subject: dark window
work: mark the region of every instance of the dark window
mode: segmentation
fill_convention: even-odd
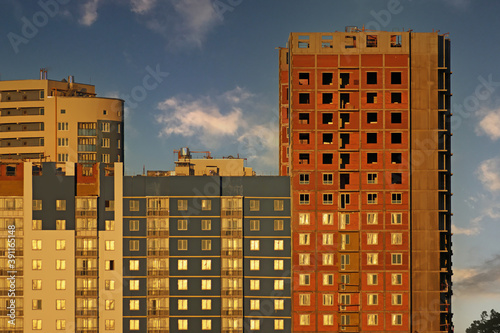
[[[327,173],[323,174],[323,184],[328,185],[334,184],[333,183],[333,174],[331,173]]]
[[[350,118],[350,114],[348,113],[340,113],[341,125],[341,129],[344,129],[346,124],[349,124]]]
[[[310,102],[310,94],[308,93],[299,93],[299,104],[309,104]]]
[[[323,159],[323,164],[332,164],[333,162],[333,154],[329,153],[324,153],[323,156],[322,161]]]
[[[7,166],[6,169],[6,176],[16,176],[16,167],[14,166]]]
[[[345,88],[348,84],[349,86],[350,80],[350,73],[340,73],[340,88]]]
[[[305,153],[301,153],[300,155],[299,153],[299,164],[309,164],[309,154]]]
[[[367,133],[367,143],[370,144],[376,144],[377,142],[377,133]]]
[[[345,189],[346,185],[350,184],[350,175],[348,174],[340,174],[340,187],[341,189]]]
[[[309,142],[309,133],[299,133],[299,143],[302,144],[309,144],[310,140]]]
[[[322,73],[322,84],[325,85],[329,85],[333,84],[333,73]]]
[[[400,113],[391,113],[391,123],[397,124],[401,124],[402,122],[402,114]]]
[[[396,164],[401,164],[402,162],[402,153],[391,153],[391,163]]]
[[[299,113],[299,124],[309,124],[309,113]]]
[[[109,263],[109,270],[114,270],[114,260],[110,260]]]
[[[367,72],[367,84],[377,84],[377,72]]]
[[[402,99],[401,94],[402,93],[394,92],[392,93],[391,94],[391,103],[401,103]]]
[[[333,142],[333,133],[323,133],[323,144],[332,144]]]
[[[322,123],[325,124],[333,124],[333,114],[331,113],[323,113],[322,116]]]
[[[350,142],[350,134],[348,133],[341,133],[340,136],[340,147],[341,149],[345,149],[346,145],[348,145]]]
[[[350,155],[348,154],[340,154],[340,169],[345,169],[346,167],[346,165],[350,164]]]
[[[350,102],[350,97],[349,93],[341,93],[340,96],[340,107],[341,109],[345,109],[348,103],[349,104]]]
[[[367,35],[366,38],[366,47],[377,47],[377,36],[375,35]]]
[[[377,153],[367,153],[367,163],[370,164],[377,163],[378,157]]]
[[[377,103],[377,93],[373,92],[368,92],[367,95],[367,103],[371,104],[376,103]]]
[[[402,184],[402,174],[400,173],[392,173],[391,176],[391,184]]]
[[[299,85],[309,85],[309,73],[299,73]]]
[[[367,113],[367,123],[377,123],[377,113],[375,112],[371,112]]]
[[[333,94],[331,93],[323,93],[322,96],[322,103],[325,104],[332,104],[333,102]]]
[[[299,184],[309,184],[309,174],[299,174]]]
[[[401,144],[402,142],[402,134],[400,133],[391,133],[391,143],[394,144]]]
[[[401,72],[391,72],[391,84],[401,84],[402,82],[401,76]]]

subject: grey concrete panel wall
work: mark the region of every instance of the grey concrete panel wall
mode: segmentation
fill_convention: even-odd
[[[124,218],[123,221],[123,236],[130,237],[146,236],[147,234],[147,223],[146,218]],[[133,220],[138,220],[139,222],[139,230],[137,231],[130,231],[130,221]]]
[[[147,296],[147,279],[145,278],[136,278],[132,279],[128,278],[124,278],[126,279],[123,279],[123,296],[129,297],[146,296]],[[139,280],[139,290],[130,290],[130,280]]]
[[[258,218],[246,217],[243,222],[243,228],[245,237],[250,236],[255,236],[257,237],[268,236],[278,237],[283,236],[291,236],[290,218]],[[259,220],[260,229],[257,231],[250,231],[250,220]],[[283,220],[283,230],[274,230],[274,221],[275,219]]]
[[[145,238],[123,238],[123,256],[147,256],[147,239]],[[131,240],[132,241],[134,240],[138,240],[139,242],[139,250],[137,251],[131,251],[129,245]]]
[[[290,197],[290,181],[289,177],[281,176],[262,176],[250,177],[222,177],[222,196],[229,196],[242,195],[248,197]]]
[[[220,196],[220,177],[214,176],[188,176],[166,177],[125,176],[124,179],[124,196]]]
[[[208,236],[220,236],[220,218],[211,218],[213,217],[205,218],[194,218],[191,217],[187,218],[170,218],[169,223],[169,228],[170,236],[172,237],[179,236],[177,237],[188,236],[201,236],[199,237]],[[201,230],[201,224],[203,219],[211,220],[211,230]],[[178,230],[178,220],[183,220],[183,219],[187,220],[187,230]]]
[[[208,318],[199,317],[195,318],[185,317],[178,317],[176,318],[170,318],[169,328],[170,326],[169,332],[174,333],[180,333],[187,332],[184,330],[178,330],[178,319],[189,319],[188,322],[189,322],[188,331],[197,332],[199,331],[202,332],[202,319],[210,319],[212,324],[212,332],[221,332],[221,318],[206,317]]]
[[[191,238],[194,236],[190,236],[190,238],[174,237],[169,239],[169,250],[170,256],[198,256],[202,255],[211,256],[221,256],[221,243],[220,238],[202,238],[204,237],[196,238]],[[187,250],[178,250],[178,240],[187,240]],[[202,240],[211,240],[211,250],[202,250]]]

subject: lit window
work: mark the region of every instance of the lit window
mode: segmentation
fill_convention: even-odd
[[[391,233],[391,244],[394,245],[401,245],[402,243],[402,233]]]
[[[134,291],[139,290],[139,280],[130,280],[129,289],[129,290]]]
[[[105,309],[108,310],[114,310],[115,308],[115,301],[113,300],[105,300]]]
[[[284,280],[275,280],[274,283],[274,290],[284,290]]]
[[[56,279],[56,290],[65,290],[66,288],[66,280],[62,279],[58,279],[57,281]]]
[[[372,326],[378,325],[378,315],[376,314],[368,314],[367,317],[367,325]]]
[[[181,251],[186,251],[188,248],[188,244],[187,240],[178,240],[178,250]]]
[[[56,220],[56,230],[66,230],[66,220]]]
[[[202,330],[212,330],[212,320],[210,319],[203,319],[202,322]]]
[[[308,314],[301,314],[299,318],[299,322],[301,326],[306,326],[310,325],[310,315]]]
[[[202,279],[202,288],[200,289],[205,290],[211,290],[211,282],[213,282],[209,279]],[[187,284],[187,279],[186,282]]]
[[[211,204],[211,200],[203,199],[201,202],[202,210],[210,210],[212,209]]]
[[[211,249],[211,240],[202,240],[202,250],[205,251],[210,251]]]
[[[253,310],[260,310],[260,300],[250,300],[250,309]]]
[[[284,268],[284,260],[279,259],[275,259],[277,260],[274,260],[274,270],[283,270]]]
[[[367,264],[370,265],[377,265],[378,263],[378,253],[368,253],[367,256]]]
[[[113,280],[105,280],[105,290],[115,290],[115,281]]]
[[[129,309],[132,310],[139,310],[140,305],[139,300],[130,300],[129,303]]]
[[[106,319],[105,322],[105,330],[115,330],[115,320],[113,319]]]
[[[130,260],[129,265],[129,269],[132,271],[138,271],[139,269],[139,260]]]
[[[202,223],[202,230],[207,231],[207,230],[211,230],[211,220],[203,220],[201,221]]]
[[[368,305],[377,305],[378,303],[378,295],[376,294],[368,294]]]
[[[56,310],[65,310],[66,308],[66,300],[64,299],[57,299],[56,302]]]
[[[299,294],[299,305],[304,306],[309,306],[310,304],[310,294]]]
[[[369,273],[367,275],[367,284],[370,285],[377,285],[378,283],[378,276],[377,274]]]
[[[212,300],[210,299],[202,299],[202,310],[211,310],[212,306],[211,306],[212,304]]]
[[[346,213],[340,213],[339,216],[339,228],[343,230],[344,229],[346,229],[346,226],[350,224],[350,214]]]
[[[186,279],[179,279],[178,282],[178,290],[188,290],[188,280]]]
[[[274,319],[274,330],[284,330],[284,320],[282,319]]]
[[[115,221],[113,220],[105,220],[105,230],[107,231],[111,231],[115,230]]]
[[[33,200],[32,209],[33,210],[42,210],[42,200]]]
[[[65,250],[66,246],[66,241],[64,240],[56,240],[56,250]]]
[[[41,330],[42,328],[42,320],[40,319],[36,319],[32,320],[32,329],[35,330]]]
[[[323,245],[333,245],[333,241],[334,237],[332,233],[326,233],[322,235],[323,243]]]
[[[259,211],[260,209],[260,201],[258,200],[250,200],[250,211]]]
[[[41,290],[42,288],[42,280],[40,279],[35,279],[33,280],[32,281],[32,290]]]
[[[250,231],[259,231],[260,229],[260,221],[258,220],[250,220]]]
[[[32,250],[41,250],[42,248],[42,240],[32,240]]]
[[[392,264],[395,265],[401,265],[402,263],[402,254],[393,254],[391,255],[392,259]]]
[[[109,240],[105,241],[105,249],[106,251],[110,251],[115,250],[115,241],[113,240]]]
[[[250,250],[254,251],[258,251],[260,247],[260,241],[258,240],[251,240],[250,243]]]
[[[42,300],[38,299],[33,299],[32,302],[32,309],[35,310],[41,310],[42,308]]]
[[[308,213],[299,213],[299,224],[302,225],[309,225],[310,223],[310,214]]]
[[[188,268],[188,261],[185,259],[179,259],[178,262],[178,270],[187,270]]]
[[[274,220],[274,230],[276,231],[280,231],[284,229],[284,221],[282,220]]]
[[[391,295],[392,305],[402,305],[402,294],[393,294]]]
[[[129,329],[132,330],[139,330],[139,325],[140,321],[138,320],[130,320],[129,325]]]
[[[32,220],[32,230],[42,230],[42,220]]]
[[[57,259],[56,262],[56,270],[65,270],[66,268],[66,260],[62,259]]]
[[[139,211],[140,207],[139,204],[139,200],[130,200],[129,203],[129,210],[132,211]]]
[[[322,216],[322,221],[323,225],[333,225],[333,214],[331,213],[323,213]]]
[[[201,266],[202,270],[211,270],[211,260],[202,260],[202,264]]]
[[[260,290],[260,280],[250,280],[250,290]]]
[[[114,270],[114,260],[106,260],[105,263],[105,270],[109,271]]]
[[[306,233],[302,233],[300,234],[299,235],[299,245],[309,245],[310,243],[310,234]]]
[[[325,314],[327,315],[323,315],[323,325],[326,326],[333,326],[333,315],[331,314]]]
[[[183,231],[187,230],[188,228],[188,221],[186,220],[178,220],[177,227],[178,225],[178,230]]]
[[[332,306],[334,303],[334,298],[333,294],[323,294],[323,305],[326,306]]]
[[[310,285],[310,274],[299,274],[299,285]]]
[[[186,299],[179,299],[178,302],[178,310],[187,310],[188,308],[188,300]]]
[[[66,200],[56,200],[56,210],[59,211],[65,211],[66,209]]]
[[[250,270],[260,270],[260,260],[250,260]]]
[[[300,253],[299,256],[299,265],[310,265],[310,254],[308,253]]]
[[[402,285],[402,274],[398,274],[396,273],[391,275],[391,281],[392,285]]]
[[[378,234],[376,233],[367,233],[367,244],[370,245],[377,245],[378,243]]]
[[[402,222],[402,213],[391,213],[391,224],[401,224]]]
[[[178,330],[187,330],[188,328],[188,320],[186,319],[178,319]]]
[[[32,269],[35,270],[41,270],[42,268],[42,260],[36,259],[34,260],[32,260]]]
[[[367,224],[372,224],[370,225],[378,224],[378,214],[376,213],[367,213]]]
[[[283,250],[284,248],[284,241],[282,240],[275,240],[274,243],[274,250],[278,251],[279,250]]]
[[[260,330],[260,320],[258,319],[251,319],[250,322],[250,330]]]
[[[393,325],[402,325],[402,314],[392,314],[391,318],[392,324]]]
[[[334,275],[332,274],[323,274],[323,285],[333,285],[334,283]]]
[[[323,259],[323,265],[333,265],[334,261],[334,255],[331,253],[323,253],[322,257]]]
[[[284,300],[280,299],[281,300],[274,300],[274,307],[275,311],[278,310],[284,310]]]

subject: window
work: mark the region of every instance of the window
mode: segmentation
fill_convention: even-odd
[[[211,260],[209,259],[205,260],[202,260],[201,267],[202,270],[211,270]]]
[[[42,240],[32,240],[32,250],[41,250],[42,248]]]
[[[370,265],[377,265],[378,263],[378,253],[367,253],[367,264]]]
[[[260,229],[260,220],[250,220],[250,231],[259,231]]]
[[[178,287],[177,285],[178,289],[179,290],[188,290],[188,280],[184,279],[180,279],[177,281]]]
[[[212,209],[211,206],[211,200],[203,199],[201,202],[202,210],[207,211],[207,210],[211,210]]]
[[[334,255],[331,253],[323,253],[322,257],[323,259],[323,265],[333,265],[334,259]]]
[[[391,103],[396,104],[397,104],[401,103],[402,99],[402,94],[399,92],[392,92],[391,95]]]
[[[56,250],[65,250],[66,241],[64,240],[56,240]]]
[[[390,45],[392,47],[401,47],[402,45],[402,36],[400,35],[391,35],[390,42],[391,40]]]
[[[275,251],[279,251],[284,249],[284,240],[275,240],[274,243],[274,249]]]
[[[391,113],[391,123],[394,124],[401,124],[402,122],[402,114],[400,113]]]
[[[323,204],[326,205],[332,205],[333,203],[333,194],[329,193],[325,193],[324,195],[323,193]]]
[[[65,270],[66,268],[66,260],[62,259],[57,259],[56,262],[56,270]]]
[[[392,314],[391,319],[392,325],[402,325],[402,314]]]
[[[105,250],[107,251],[111,251],[115,250],[115,241],[113,240],[109,240],[105,241]]]
[[[300,153],[299,156],[299,164],[309,164],[309,154],[307,153]]]
[[[69,145],[69,139],[67,138],[58,138],[58,146],[61,147],[65,147]]]
[[[370,104],[377,103],[378,99],[377,98],[377,93],[375,92],[368,92],[367,95],[367,103]],[[368,121],[366,122],[370,123],[372,122]],[[375,122],[376,124],[376,121]]]
[[[66,300],[64,299],[57,299],[56,302],[56,310],[65,310],[66,308]]]
[[[309,133],[299,133],[299,143],[302,144],[309,144],[310,142],[309,137]]]
[[[370,85],[377,84],[377,72],[367,72],[366,75],[367,84],[372,84]]]
[[[138,271],[139,269],[139,260],[130,260],[129,265],[129,269],[132,271]]]
[[[333,314],[325,314],[327,315],[323,315],[323,325],[326,326],[333,326],[334,321]]]
[[[309,113],[299,113],[299,124],[309,124]]]
[[[378,243],[378,234],[376,233],[367,233],[367,244],[370,245],[377,245]]]
[[[368,193],[367,196],[368,200],[368,204],[377,204],[378,200],[377,195],[377,193]]]
[[[378,159],[378,154],[376,153],[367,153],[367,163],[369,164],[373,164],[377,163]]]
[[[106,260],[105,263],[105,270],[109,271],[114,270],[114,260]]]
[[[274,210],[277,211],[283,211],[284,209],[284,200],[274,200]]]
[[[260,320],[258,319],[251,319],[250,322],[250,330],[260,330]]]
[[[113,280],[105,280],[105,290],[115,290],[115,281]]]
[[[188,229],[187,224],[187,220],[178,220],[177,226],[178,224],[178,230],[184,231]]]
[[[402,133],[391,133],[391,143],[394,144],[401,144],[402,142]]]
[[[114,211],[114,200],[105,200],[105,211]]]
[[[67,131],[69,129],[68,124],[68,122],[58,122],[58,130],[63,131]]]
[[[323,245],[333,245],[333,243],[334,237],[332,233],[325,233],[322,235],[323,241]]]
[[[299,294],[299,305],[304,306],[309,306],[310,304],[310,294]]]
[[[110,146],[110,139],[108,138],[102,138],[101,141],[101,147],[104,148],[109,148]]]
[[[308,314],[301,314],[299,318],[299,324],[302,326],[306,326],[310,325],[310,315]]]
[[[391,173],[391,184],[402,184],[402,173]]]
[[[132,320],[130,320],[129,323],[129,329],[132,330],[137,330],[138,332],[140,325],[140,321],[136,319]],[[186,324],[187,326],[187,323]]]
[[[188,330],[188,320],[186,319],[178,319],[178,330]]]
[[[188,207],[188,201],[185,199],[179,199],[177,202],[177,206],[179,211],[186,211]]]
[[[178,270],[187,270],[188,264],[187,260],[185,259],[179,259],[178,262]]]
[[[187,240],[178,240],[178,246],[177,246],[179,251],[187,251],[188,247],[188,245]]]
[[[41,310],[42,308],[42,300],[40,299],[36,300],[38,299],[33,299],[32,302],[32,309],[35,310]]]
[[[114,220],[105,220],[105,230],[107,231],[111,231],[115,230],[115,227]]]
[[[102,122],[100,127],[102,132],[110,132],[110,123],[108,122]]]
[[[356,46],[356,36],[345,36],[345,48],[355,48]]]
[[[284,330],[284,320],[282,319],[274,319],[274,330]]]
[[[65,290],[66,288],[66,280],[62,279],[58,279],[57,281],[56,279],[56,290]]]
[[[377,305],[378,303],[378,295],[376,294],[369,294],[367,295],[368,301],[368,305]]]
[[[105,322],[105,330],[115,330],[115,320],[113,319],[106,319]]]
[[[344,250],[346,249],[346,245],[349,245],[350,243],[350,235],[348,234],[341,234],[341,249]]]
[[[391,153],[391,163],[394,164],[401,164],[402,162],[402,154],[400,153]]]
[[[310,243],[310,234],[306,233],[302,233],[300,234],[299,235],[299,245],[309,245]]]
[[[33,261],[32,259],[32,269],[35,270],[41,270],[42,268],[42,260],[38,259],[34,259]]]
[[[400,84],[402,83],[402,79],[401,72],[391,72],[391,84]]]
[[[299,174],[299,184],[303,185],[308,184],[309,184],[309,174],[301,174],[303,173]]]
[[[305,72],[303,73],[299,73],[299,85],[309,85],[309,73]]]
[[[284,221],[282,220],[274,220],[274,229],[275,231],[279,231],[284,230]]]
[[[32,230],[42,230],[42,220],[32,220]]]
[[[132,211],[139,211],[139,200],[130,200],[129,203],[129,210]]]
[[[202,319],[202,330],[212,330],[212,320],[210,319]]]
[[[373,47],[377,47],[377,35],[367,35],[366,38],[366,47],[369,48]]]
[[[367,139],[367,143],[370,144],[376,144],[377,142],[377,133],[367,133],[366,135]]]
[[[392,193],[391,196],[391,203],[394,204],[401,204],[402,202],[402,193]]]
[[[299,274],[299,285],[303,286],[306,285],[310,285],[310,274]]]
[[[307,193],[300,193],[299,196],[299,204],[302,205],[308,205],[310,203],[309,198],[309,194]]]
[[[350,265],[350,255],[346,254],[342,254],[341,257],[341,270],[345,270],[346,268],[346,267]]]
[[[299,213],[299,225],[309,225],[310,223],[310,214],[308,213]]]
[[[40,279],[35,279],[33,280],[32,281],[32,290],[41,290],[42,288],[42,280]]]
[[[260,241],[258,240],[250,240],[250,250],[254,251],[258,251],[260,248]]]
[[[139,240],[129,240],[129,250],[132,251],[139,251]]]
[[[375,326],[378,325],[378,315],[376,314],[368,314],[367,317],[367,325],[371,326]]]
[[[211,220],[202,220],[201,223],[201,229],[205,231],[210,230],[211,230]]]
[[[393,294],[392,293],[391,298],[392,305],[402,305],[402,294]]]
[[[33,200],[32,209],[33,210],[35,211],[42,210],[42,200]]]
[[[323,274],[323,285],[333,285],[334,283],[334,275],[332,274]]]
[[[139,300],[130,300],[129,303],[129,309],[134,311],[139,310],[140,306]]]
[[[333,162],[333,154],[329,153],[323,153],[322,158],[322,163],[325,164],[332,164]]]
[[[402,213],[391,213],[391,224],[402,224]]]
[[[260,290],[260,280],[250,280],[250,290]]]
[[[129,230],[132,231],[139,231],[139,220],[130,220],[129,223]]]
[[[35,330],[41,330],[42,328],[42,320],[40,319],[33,319],[32,322],[32,329]]]
[[[333,104],[333,93],[323,93],[322,96],[322,104]]]
[[[188,308],[188,300],[186,299],[178,299],[178,310],[187,310]]]
[[[346,309],[346,305],[350,305],[351,303],[351,295],[347,294],[340,294],[339,297],[339,305],[341,305],[341,310],[345,310]]]
[[[334,303],[334,298],[333,294],[323,294],[323,305],[328,306],[332,306]]]
[[[393,265],[401,265],[402,263],[402,254],[392,254],[391,256],[392,260],[391,261]]]
[[[377,184],[378,182],[378,174],[376,173],[368,173],[367,176],[367,183],[370,184]]]
[[[339,229],[344,230],[342,229],[346,229],[346,226],[350,224],[350,214],[348,213],[340,213],[339,216]]]
[[[212,286],[211,282],[213,282],[209,279],[202,279],[202,290],[211,290],[211,284]],[[186,291],[187,289],[187,280],[185,280],[186,282]]]
[[[299,265],[310,265],[310,254],[308,253],[300,253],[299,256]]]
[[[325,225],[333,225],[333,213],[323,213],[322,216],[322,224]]]
[[[392,285],[402,285],[402,274],[398,274],[396,273],[391,275],[391,281]]]
[[[202,240],[202,250],[205,251],[210,251],[211,249],[211,240]]]
[[[108,154],[101,154],[101,162],[104,163],[110,163],[110,155]]]
[[[281,300],[274,300],[274,307],[275,311],[278,310],[284,310],[284,300],[280,299]]]
[[[299,104],[309,104],[310,102],[310,94],[308,93],[299,93]]]
[[[250,309],[253,310],[260,310],[260,300],[250,300]]]
[[[394,245],[402,245],[402,233],[391,233],[391,244]]]
[[[105,309],[108,310],[114,310],[115,308],[115,301],[113,300],[105,300]]]
[[[259,211],[260,209],[260,201],[258,200],[250,200],[250,211]]]
[[[134,291],[139,290],[139,280],[130,280],[129,285],[129,290]]]
[[[260,260],[250,260],[250,270],[260,270]]]

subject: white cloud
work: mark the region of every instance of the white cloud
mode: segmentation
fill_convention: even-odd
[[[500,109],[495,110],[487,110],[489,111],[482,110],[478,112],[478,115],[483,118],[479,122],[476,128],[476,134],[480,135],[484,135],[488,136],[491,140],[495,141],[500,138]]]
[[[482,183],[485,188],[492,192],[500,190],[500,158],[495,158],[483,161],[477,169],[476,174],[478,178]]]
[[[99,2],[99,0],[90,0],[82,6],[83,15],[82,16],[79,21],[80,24],[87,26],[91,26],[97,19],[98,15],[97,10]]]
[[[472,267],[463,269],[454,269],[453,280],[454,288],[457,292],[457,294],[463,295],[467,295],[475,297],[479,295],[488,296],[496,295],[497,298],[500,293],[500,254],[496,254],[492,259],[487,260],[482,263]]]
[[[480,216],[475,218],[471,221],[470,226],[469,228],[465,228],[459,227],[454,224],[452,224],[452,230],[451,230],[454,235],[460,235],[458,234],[470,236],[479,234],[481,229],[479,225],[483,218],[483,216]]]
[[[156,4],[157,0],[132,0],[130,1],[132,9],[131,10],[136,13],[140,14],[144,14],[150,11]]]

